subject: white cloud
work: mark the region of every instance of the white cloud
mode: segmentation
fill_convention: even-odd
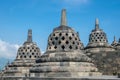
[[[17,51],[20,45],[16,44],[11,44],[8,42],[4,41],[0,39],[0,57],[4,58],[11,59],[15,58],[17,54]]]

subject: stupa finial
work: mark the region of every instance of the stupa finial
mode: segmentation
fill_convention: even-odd
[[[66,26],[67,25],[66,14],[66,9],[62,9],[61,16],[61,26]]]
[[[28,31],[27,42],[32,42],[32,30],[30,28]]]
[[[95,23],[95,29],[98,30],[99,28],[99,22],[98,18],[96,18]]]

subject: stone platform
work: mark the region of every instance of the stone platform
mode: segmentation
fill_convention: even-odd
[[[96,76],[98,77],[95,76],[91,77],[87,77],[73,78],[69,77],[71,78],[40,78],[36,77],[36,78],[31,77],[30,80],[120,80],[120,78],[117,78],[117,76],[98,76],[100,77]]]
[[[61,77],[63,78],[55,77],[54,78],[50,77],[46,78],[48,77],[44,78],[36,77],[32,77],[26,76],[28,77],[1,77],[0,80],[120,80],[120,78],[117,77],[119,76],[93,76],[83,77],[73,78],[75,77],[71,77],[67,78],[69,77]]]

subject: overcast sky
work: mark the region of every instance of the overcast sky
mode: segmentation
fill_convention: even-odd
[[[101,30],[102,28],[107,34],[107,36],[110,44],[113,40],[113,39],[114,34],[117,38],[117,40],[120,36],[120,0],[0,0],[0,59],[1,57],[10,58],[15,58],[16,56],[18,47],[24,43],[25,40],[26,42],[27,37],[27,33],[28,29],[32,29],[33,31],[33,41],[37,43],[41,50],[41,52],[44,52],[46,50],[47,44],[47,40],[50,33],[52,32],[53,28],[57,27],[60,25],[60,21],[61,9],[65,8],[67,11],[67,22],[68,26],[72,27],[76,32],[79,32],[81,41],[85,44],[83,45],[87,45],[88,41],[89,35],[92,29],[94,29],[95,25],[95,18],[98,18],[99,20]]]

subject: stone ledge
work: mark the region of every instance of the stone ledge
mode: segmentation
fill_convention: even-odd
[[[83,77],[77,78],[71,77],[67,78],[69,77],[58,78],[60,77],[50,78],[52,77],[47,78],[33,77],[2,77],[2,80],[9,80],[7,79],[12,80],[120,80],[120,78],[117,78],[117,76],[92,76],[94,77],[90,76],[88,77]],[[1,77],[0,79],[1,80]]]
[[[95,78],[30,78],[30,80],[120,80],[119,78],[110,78],[112,79],[108,78],[110,79],[106,78],[100,78],[102,79],[98,78],[99,79]]]

